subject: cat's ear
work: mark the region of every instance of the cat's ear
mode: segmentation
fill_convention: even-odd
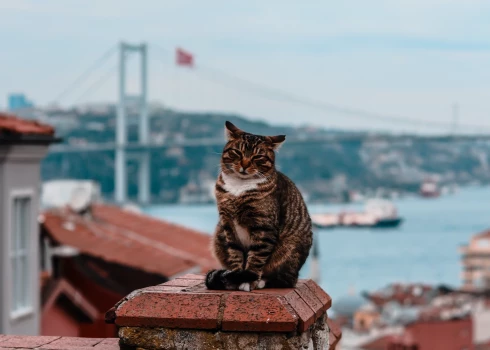
[[[228,141],[236,138],[243,134],[244,132],[237,127],[235,125],[228,121],[226,121],[225,124],[225,137]]]
[[[284,142],[286,138],[286,136],[284,135],[278,135],[276,136],[270,136],[268,137],[271,143],[274,150],[278,150],[282,145]]]

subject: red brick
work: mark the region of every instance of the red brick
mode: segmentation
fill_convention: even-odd
[[[204,285],[201,274],[194,277],[186,275],[163,284],[141,290],[126,298],[124,302],[116,307],[114,315],[116,324],[120,326],[160,327],[194,329],[217,329],[220,323],[223,331],[252,331],[275,332],[305,331],[331,306],[331,299],[320,287],[311,281],[301,280],[295,288],[255,290],[251,292],[220,290],[208,290]],[[222,319],[218,318],[222,309]]]
[[[215,294],[224,295],[232,293],[238,293],[239,291],[219,290],[209,290],[202,285],[198,285],[193,287],[185,288],[185,293],[194,293],[211,294]],[[243,293],[247,293],[249,292],[245,292]]]
[[[295,290],[290,291],[292,292],[285,296],[286,301],[288,302],[299,317],[298,330],[301,332],[303,332],[309,328],[315,321],[315,313],[306,303],[299,295]]]
[[[179,278],[177,279],[173,279],[161,285],[165,286],[184,287],[192,287],[201,284],[204,286],[203,281],[199,279],[189,279]]]
[[[177,278],[190,279],[195,279],[204,281],[205,279],[205,275],[199,274],[187,274],[185,275]]]
[[[252,293],[247,295],[239,294],[231,294],[227,297],[222,322],[222,330],[227,331],[250,331],[273,332],[288,332],[296,330],[298,319],[297,315],[291,312],[289,308],[285,305],[286,301],[282,302],[279,297],[265,294],[260,295]]]
[[[324,312],[328,310],[332,305],[332,300],[330,296],[316,283],[312,280],[306,280],[305,283],[308,287],[313,293],[320,301],[323,305],[322,311]]]
[[[44,336],[46,337],[38,336],[23,336],[13,335],[11,336],[6,336],[1,339],[0,345],[4,348],[9,348],[7,347],[16,348],[28,348],[26,349],[32,348],[41,347],[54,341],[61,337],[55,336]]]
[[[327,323],[328,325],[330,330],[330,334],[334,334],[339,340],[341,338],[342,334],[341,328],[332,320],[329,318],[327,319]]]
[[[342,335],[341,329],[334,321],[329,318],[328,317],[327,322],[328,326],[330,330],[329,339],[330,347],[329,345],[329,350],[335,350],[337,345],[341,339]]]
[[[143,292],[119,306],[116,312],[116,318],[115,323],[120,326],[141,326],[179,328],[214,329],[218,327],[218,314],[221,295],[217,294],[182,293],[162,292],[161,293]]]
[[[85,338],[67,337],[63,337],[49,344],[50,345],[56,345],[77,346],[92,346],[92,347],[98,344],[104,340],[104,338]]]
[[[168,291],[175,292],[179,292],[186,288],[185,287],[169,286],[161,284],[161,285],[154,286],[146,288],[145,289],[146,292],[170,292]]]
[[[44,349],[67,349],[88,348],[92,348],[104,340],[101,338],[81,338],[65,337],[56,340],[42,347]]]
[[[257,294],[263,294],[280,296],[284,296],[289,294],[292,292],[294,292],[294,288],[274,288],[268,289],[270,288],[266,288],[264,289],[259,289],[252,291],[252,293]]]
[[[325,312],[326,308],[310,289],[308,287],[305,283],[301,283],[303,284],[298,284],[296,288],[296,291],[299,295],[313,311],[317,319],[319,317]]]
[[[101,350],[119,350],[119,338],[109,338],[105,339],[100,343],[95,346],[94,349]]]

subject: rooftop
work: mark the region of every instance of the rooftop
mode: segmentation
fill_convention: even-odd
[[[0,135],[4,134],[33,135],[42,135],[53,136],[55,131],[53,127],[37,122],[39,121],[22,119],[12,114],[0,112]]]
[[[377,306],[381,307],[390,302],[396,302],[402,305],[426,305],[436,291],[432,286],[420,283],[407,284],[395,283],[382,289],[365,295],[369,300]]]
[[[55,209],[45,211],[40,218],[43,229],[58,245],[71,247],[84,254],[109,262],[127,266],[147,272],[165,276],[169,278],[185,273],[193,272],[197,273],[206,271],[217,266],[215,258],[211,255],[209,247],[211,239],[209,235],[181,226],[153,218],[143,214],[100,203],[91,205],[90,215],[80,215],[67,208]]]
[[[490,230],[489,230],[482,232],[478,234],[475,236],[473,237],[478,238],[490,238]]]

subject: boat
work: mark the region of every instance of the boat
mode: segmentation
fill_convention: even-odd
[[[438,185],[436,181],[430,180],[426,180],[421,184],[419,192],[422,197],[429,198],[435,198],[440,196],[441,192]]]
[[[315,214],[311,215],[312,221],[314,227],[324,229],[328,228],[347,227],[370,228],[393,228],[398,226],[403,222],[403,218],[399,217],[395,206],[390,201],[382,199],[375,199],[366,201],[365,210],[361,212],[347,212],[333,213]]]

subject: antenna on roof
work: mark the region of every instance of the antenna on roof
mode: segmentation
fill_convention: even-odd
[[[77,213],[82,215],[88,213],[89,211],[92,199],[92,194],[90,190],[86,188],[82,187],[76,187],[72,192],[70,200],[68,205],[71,209]]]

